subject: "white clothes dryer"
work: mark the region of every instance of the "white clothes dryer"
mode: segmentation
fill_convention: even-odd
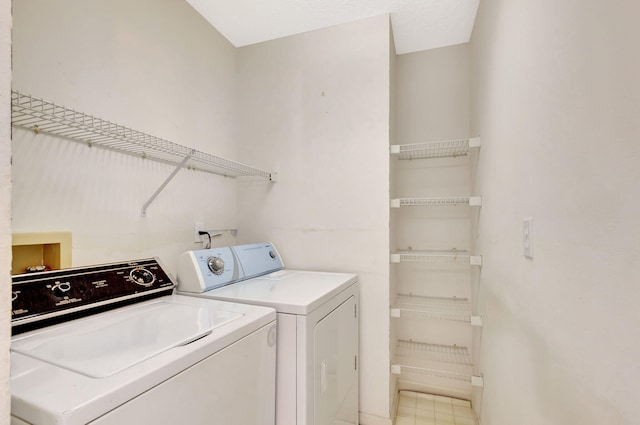
[[[276,308],[277,314],[276,423],[280,425],[321,425],[358,424],[358,307],[359,299],[357,274],[286,270],[278,252],[271,243],[254,244],[185,252],[179,259],[178,274],[178,293],[209,299],[229,301]],[[233,283],[229,284],[227,276],[232,276]]]
[[[275,372],[276,312],[269,308],[187,297],[172,294],[175,284],[155,259],[13,276],[11,366],[11,423],[41,425],[120,424],[217,424],[254,425],[273,424],[275,420]]]

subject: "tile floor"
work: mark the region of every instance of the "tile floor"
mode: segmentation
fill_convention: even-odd
[[[414,392],[408,391],[400,391],[398,410],[395,425],[477,425],[474,412],[472,411],[470,402],[468,401]]]

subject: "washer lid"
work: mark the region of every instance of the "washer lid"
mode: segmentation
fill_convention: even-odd
[[[12,338],[10,387],[12,414],[27,423],[43,425],[82,425],[87,424],[185,370],[198,365],[204,360],[224,349],[235,350],[236,343],[248,335],[276,321],[276,310],[257,306],[229,303],[188,296],[170,295],[155,299],[21,334]],[[206,330],[206,323],[212,324],[211,333],[184,345],[173,347],[106,377],[96,378],[33,357],[29,353],[25,344],[34,349],[45,342],[54,340],[53,335],[62,336],[68,332],[56,330],[63,328],[76,336],[69,341],[76,346],[85,349],[96,340],[79,343],[81,338],[91,338],[88,323],[97,330],[109,328],[105,333],[125,352],[125,356],[130,359],[132,350],[148,354],[154,351],[144,347],[154,339],[143,330],[124,329],[124,325],[144,323],[133,318],[129,321],[123,318],[137,317],[141,308],[159,318],[163,314],[154,312],[157,305],[168,313],[169,320],[162,318],[174,326],[200,330],[182,335],[184,342]],[[104,374],[109,357],[117,358],[114,348],[109,354],[104,356],[96,350],[92,350]],[[165,310],[167,303],[191,308]],[[193,327],[187,323],[195,320],[205,324]],[[114,327],[127,338],[115,337]],[[210,321],[200,321],[204,315],[210,316]],[[148,333],[162,333],[155,328]],[[179,314],[186,314],[190,317],[175,317]],[[16,346],[27,354],[15,351]],[[102,342],[102,348],[110,349]],[[156,325],[144,321],[145,325]]]
[[[92,317],[84,321],[73,321],[66,325],[43,331],[12,342],[12,351],[94,378],[102,378],[110,376],[177,346],[185,345],[210,333],[215,328],[238,318],[243,314],[221,310],[217,310],[213,316],[210,310],[202,307],[165,302],[137,306],[107,317]]]
[[[274,308],[280,313],[307,315],[321,305],[356,282],[357,282],[357,274],[319,272],[288,270],[280,270],[267,275],[232,284],[227,286],[206,292],[200,295],[209,298],[265,306]]]

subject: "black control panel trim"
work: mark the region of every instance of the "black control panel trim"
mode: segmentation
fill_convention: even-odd
[[[173,289],[164,289],[164,290],[152,293],[142,294],[136,297],[125,299],[116,300],[111,302],[100,305],[96,304],[89,308],[73,310],[66,310],[62,315],[51,315],[47,317],[40,317],[40,320],[22,321],[17,321],[12,323],[12,335],[14,336],[22,333],[73,320],[104,312],[141,302],[150,300],[164,296],[171,295]]]
[[[67,321],[71,317],[92,314],[98,310],[104,310],[148,299],[171,294],[176,286],[171,276],[163,269],[158,258],[151,258],[139,260],[18,275],[12,277],[12,329],[24,329],[26,324],[33,329],[47,325],[53,321]]]
[[[142,298],[148,299],[170,294],[172,293],[173,287],[169,288],[161,288],[118,298],[94,303],[88,306],[82,306],[63,310],[45,314],[35,314],[28,316],[22,317],[12,320],[12,326],[14,326],[57,317],[67,314],[75,313],[86,310],[106,306],[117,303],[121,301],[132,301],[127,303],[130,304]]]

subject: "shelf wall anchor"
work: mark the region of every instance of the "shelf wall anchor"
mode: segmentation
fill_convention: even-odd
[[[471,376],[471,382],[472,386],[477,387],[483,387],[484,385],[484,379],[482,374],[478,376]]]
[[[483,325],[483,319],[482,315],[478,316],[470,316],[470,324],[475,327],[482,327]]]

